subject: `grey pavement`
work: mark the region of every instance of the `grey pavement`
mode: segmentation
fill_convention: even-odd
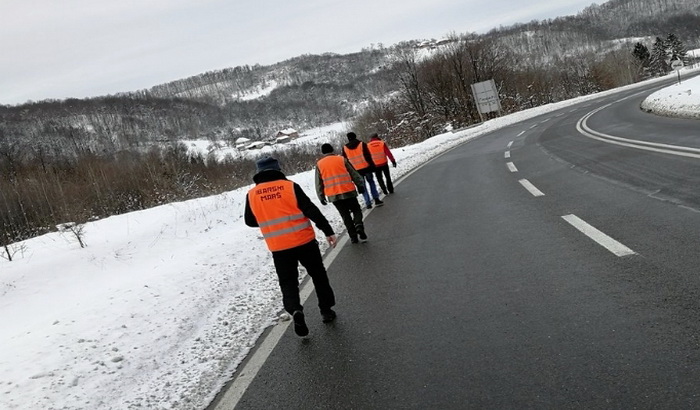
[[[338,298],[336,323],[322,324],[313,293],[304,306],[311,334],[307,340],[298,339],[289,328],[239,400],[236,409],[451,409],[490,408],[697,408],[700,404],[700,342],[697,234],[700,230],[700,215],[694,207],[699,196],[686,187],[682,174],[694,179],[700,170],[700,160],[690,161],[599,144],[575,135],[575,122],[594,107],[578,107],[533,120],[490,133],[440,156],[397,185],[395,194],[385,198],[386,206],[374,209],[366,220],[369,243],[344,246],[327,270]],[[571,226],[561,216],[574,214],[634,250],[634,255],[618,257]],[[669,186],[663,197],[653,195],[655,181],[675,179],[676,188]],[[534,198],[518,181],[526,178],[546,195]],[[605,128],[605,113],[590,123]],[[511,173],[505,163],[512,161],[519,169]]]

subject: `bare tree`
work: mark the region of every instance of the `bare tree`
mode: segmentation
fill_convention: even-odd
[[[413,109],[419,117],[423,117],[426,113],[426,109],[424,93],[419,80],[418,68],[418,64],[415,50],[411,48],[405,47],[397,49],[396,53],[397,63],[399,70],[399,79],[405,96]]]
[[[77,240],[81,248],[85,248],[86,244],[84,240],[84,234],[85,224],[72,222],[67,222],[69,223],[65,223],[57,225],[57,229],[62,233],[71,233]]]
[[[4,244],[2,247],[2,252],[0,252],[0,257],[9,261],[13,261],[16,254],[19,253],[24,254],[28,249],[26,244]]]

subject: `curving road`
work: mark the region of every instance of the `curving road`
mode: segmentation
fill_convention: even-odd
[[[278,344],[261,342],[226,393],[213,402],[212,408],[262,409],[452,409],[479,408],[697,408],[700,404],[700,254],[697,249],[700,226],[700,158],[681,154],[694,152],[680,147],[700,148],[700,122],[654,117],[635,108],[651,90],[625,92],[561,110],[487,134],[433,160],[401,182],[384,207],[373,210],[366,220],[370,243],[344,247],[333,255],[329,273],[338,297],[338,320],[332,325],[321,324],[312,295],[305,307],[312,337],[301,342],[289,328],[278,326],[267,332],[270,341],[277,332],[281,338]]]

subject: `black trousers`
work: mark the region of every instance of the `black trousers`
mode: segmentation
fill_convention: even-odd
[[[377,167],[375,169],[375,173],[378,183],[384,194],[393,193],[394,189],[390,174],[389,165],[388,163],[383,166]],[[386,179],[386,185],[383,177],[382,173]]]
[[[291,314],[298,310],[303,310],[300,300],[299,289],[299,276],[298,263],[304,266],[308,274],[312,279],[318,299],[318,305],[322,312],[335,305],[335,296],[330,284],[317,241],[314,240],[306,244],[287,250],[272,252],[274,263],[283,297],[283,304],[285,311]]]
[[[358,239],[358,230],[363,230],[363,216],[361,207],[356,197],[353,197],[334,201],[333,204],[340,214],[350,238],[355,241]]]

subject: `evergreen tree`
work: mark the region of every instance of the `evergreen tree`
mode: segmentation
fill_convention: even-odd
[[[649,65],[650,53],[648,49],[643,43],[637,42],[634,47],[633,54],[636,59],[639,60],[643,67],[648,67]]]
[[[669,62],[670,62],[669,57],[667,53],[667,46],[665,41],[659,37],[657,37],[652,47],[649,64],[650,72],[655,75],[662,75],[667,73],[670,69]]]
[[[669,56],[671,61],[680,60],[686,62],[687,51],[682,41],[674,34],[670,33],[667,37],[666,41],[667,53]]]

